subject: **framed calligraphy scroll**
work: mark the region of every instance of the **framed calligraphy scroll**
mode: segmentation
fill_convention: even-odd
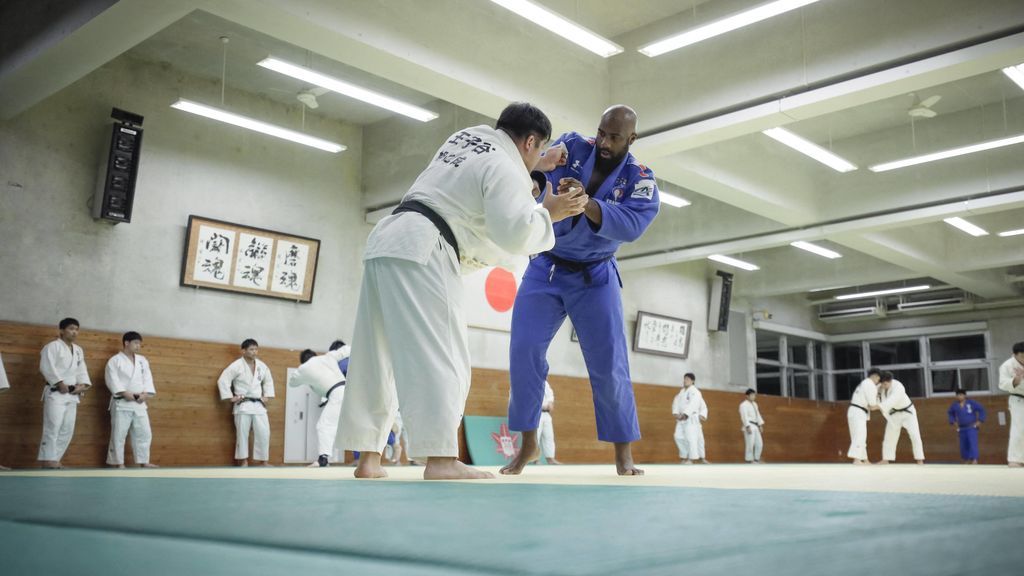
[[[193,286],[272,297],[307,303],[312,301],[320,244],[319,240],[190,215],[188,223],[180,281],[180,286]]]
[[[669,356],[686,359],[688,355],[692,321],[640,311],[637,317],[633,347],[633,351]]]

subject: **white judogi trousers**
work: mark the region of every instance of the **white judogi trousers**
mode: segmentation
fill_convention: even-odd
[[[744,429],[745,451],[745,462],[760,461],[763,448],[763,441],[760,427],[753,425],[748,425],[749,430]]]
[[[239,413],[234,415],[236,430],[236,440],[235,459],[241,460],[249,459],[249,438],[250,428],[253,432],[253,459],[259,461],[265,461],[269,459],[269,450],[270,430],[269,419],[267,413]]]
[[[63,457],[73,436],[77,415],[78,397],[56,392],[44,391],[43,423],[42,436],[37,458],[38,460],[59,462]]]
[[[323,408],[316,425],[318,440],[318,455],[327,455],[329,460],[335,459],[333,454],[345,392],[345,386],[334,389],[330,394],[327,403]]]
[[[346,450],[383,452],[396,410],[401,406],[402,419],[409,436],[408,457],[458,457],[458,431],[470,385],[470,366],[467,327],[462,308],[463,285],[454,249],[439,237],[425,264],[398,258],[382,257],[366,260],[356,320],[349,371],[338,439]]]
[[[867,460],[867,424],[869,417],[867,413],[859,408],[850,405],[847,412],[848,426],[851,439],[851,443],[847,454],[848,458],[860,460]]]
[[[699,459],[704,460],[706,455],[705,448],[705,442],[702,424],[698,425],[697,443],[698,449],[697,447],[698,455]]]
[[[120,410],[115,408],[111,410],[111,432],[106,463],[110,465],[123,465],[125,461],[124,452],[126,438],[130,431],[133,457],[135,464],[144,464],[149,463],[152,434],[147,410]]]
[[[538,431],[538,438],[542,456],[546,459],[551,459],[555,458],[555,441],[552,416],[549,412],[542,411]]]
[[[680,459],[684,460],[689,459],[695,460],[700,459],[699,450],[700,426],[690,422],[698,416],[692,416],[687,420],[677,420],[674,437],[678,450]]]
[[[918,421],[915,408],[911,408],[911,412],[897,412],[886,417],[887,423],[883,440],[882,455],[883,460],[892,461],[896,460],[896,450],[902,429],[906,429],[911,440],[914,459],[919,460],[925,459]]]
[[[1008,399],[1008,405],[1010,416],[1010,427],[1008,443],[1007,459],[1008,463],[1024,463],[1024,397],[1011,395]]]

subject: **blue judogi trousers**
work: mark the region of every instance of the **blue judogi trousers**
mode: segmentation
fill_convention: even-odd
[[[977,460],[979,457],[979,452],[978,429],[972,427],[959,429],[959,442],[960,452],[962,460]]]

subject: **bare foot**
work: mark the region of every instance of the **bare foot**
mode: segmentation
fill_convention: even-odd
[[[143,463],[138,465],[141,468],[159,468],[159,466],[151,463]]]
[[[266,467],[273,467],[273,465],[268,461],[260,461],[260,465]]]
[[[876,465],[888,465],[889,463],[890,462],[884,459],[874,463]]]
[[[522,445],[519,451],[510,463],[500,469],[500,474],[505,475],[518,475],[528,463],[539,458],[539,452],[537,440],[537,430],[522,431]]]
[[[11,468],[4,466],[0,465],[0,471],[10,471],[11,469]]]
[[[563,464],[559,461],[553,458],[547,458],[545,462],[549,465],[561,465]]]
[[[923,460],[918,460],[916,461],[917,465],[924,465],[925,461]]]
[[[1010,467],[1024,467],[1024,463],[1018,462],[1009,462],[1008,465]]]
[[[236,465],[239,467],[248,467],[249,465],[247,458],[246,460],[236,460]]]
[[[631,453],[631,447],[629,442],[615,442],[616,460],[616,464],[617,474],[621,476],[636,476],[643,475],[644,471],[635,467]]]
[[[317,461],[315,461],[305,467],[312,468],[319,468],[320,466],[319,462]]]
[[[866,460],[856,459],[852,460],[852,464],[857,465],[866,465],[870,464],[870,462]]]
[[[490,479],[495,477],[491,473],[473,468],[459,461],[453,457],[429,457],[424,472],[424,480],[431,480],[456,479]]]
[[[119,464],[117,465],[112,465],[113,468],[120,469],[125,469],[125,465],[123,464]]]
[[[371,479],[376,478],[384,478],[388,476],[386,472],[381,465],[381,454],[376,452],[370,452],[362,451],[354,475],[357,478]]]

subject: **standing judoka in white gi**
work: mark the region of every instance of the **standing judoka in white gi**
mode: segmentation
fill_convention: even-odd
[[[749,387],[745,393],[746,399],[739,404],[739,412],[741,423],[741,430],[744,434],[745,448],[745,463],[760,463],[763,447],[763,440],[762,436],[764,421],[756,401],[757,391]]]
[[[699,411],[698,425],[697,452],[700,463],[705,464],[711,464],[706,458],[705,440],[703,429],[703,424],[708,421],[709,413],[706,401],[701,395],[701,403]]]
[[[999,388],[1010,394],[1008,400],[1010,416],[1010,426],[1007,456],[1008,466],[1013,467],[1024,467],[1024,342],[1016,342],[1012,348],[1012,356],[999,367]]]
[[[896,450],[902,429],[906,429],[912,444],[914,458],[919,465],[924,464],[925,459],[916,410],[902,383],[894,378],[892,372],[886,371],[881,374],[879,386],[879,409],[886,421],[886,426],[882,448],[882,460],[877,464],[887,464],[896,460]]]
[[[695,385],[695,376],[692,372],[684,375],[683,388],[673,400],[672,412],[677,421],[674,437],[682,464],[693,464],[699,457],[698,451],[700,408],[703,401],[702,395]]]
[[[232,403],[236,434],[235,458],[239,466],[248,466],[249,448],[249,430],[253,429],[253,460],[269,466],[269,452],[270,428],[266,405],[269,399],[275,397],[273,379],[268,366],[258,359],[258,343],[253,339],[247,339],[241,343],[242,356],[225,368],[217,381],[221,400],[226,400]]]
[[[156,393],[148,360],[140,354],[143,339],[138,332],[130,331],[122,336],[123,350],[108,360],[105,371],[106,384],[112,395],[108,409],[111,415],[111,431],[106,464],[124,469],[124,452],[126,437],[131,434],[133,459],[136,464],[145,468],[157,468],[150,461],[150,449],[152,441],[152,434],[148,412],[148,399]]]
[[[81,324],[74,318],[64,318],[59,324],[59,338],[46,345],[41,351],[40,370],[46,382],[43,391],[44,412],[42,436],[38,457],[43,468],[63,468],[61,461],[73,436],[79,402],[81,397],[91,386],[82,348],[75,344]]]
[[[338,364],[349,355],[348,345],[344,345],[319,356],[312,350],[304,350],[300,355],[300,366],[287,383],[291,387],[308,386],[320,400],[319,405],[322,409],[316,425],[318,441],[318,458],[308,467],[327,467],[332,457],[344,395],[345,377]]]
[[[553,390],[546,380],[544,383],[545,388],[542,406],[542,412],[538,432],[538,437],[541,455],[547,464],[558,465],[562,463],[555,459],[555,438],[553,426],[552,413],[554,406],[555,398]]]
[[[398,405],[409,436],[408,456],[427,459],[424,479],[486,478],[492,475],[458,463],[458,431],[470,384],[467,324],[462,309],[462,275],[486,265],[510,266],[515,257],[546,251],[554,245],[552,222],[581,213],[587,200],[582,190],[553,195],[548,184],[543,204],[537,204],[532,194],[531,169],[552,170],[564,156],[564,148],[554,148],[541,163],[543,147],[550,138],[551,124],[542,111],[526,103],[514,103],[502,112],[495,128],[480,126],[463,129],[446,139],[393,214],[381,220],[370,233],[364,255],[364,272],[357,314],[352,357],[338,440],[346,449],[361,451],[356,478],[386,477],[380,461]]]
[[[870,419],[870,411],[878,409],[878,383],[882,373],[877,369],[873,368],[868,371],[868,377],[861,381],[852,394],[850,407],[847,412],[848,424],[851,440],[847,456],[852,459],[852,463],[860,465],[869,464],[867,452],[867,423]]]
[[[10,387],[3,364],[2,357],[0,355],[0,392],[6,392]],[[11,469],[0,464],[0,471],[8,471]]]

